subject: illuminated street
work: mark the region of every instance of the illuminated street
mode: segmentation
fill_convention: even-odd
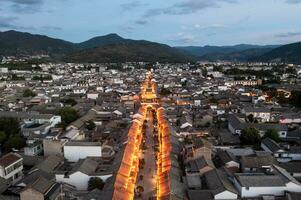
[[[128,142],[123,157],[122,163],[118,172],[115,183],[115,187],[113,199],[116,200],[141,199],[145,200],[154,199],[165,199],[170,197],[170,180],[169,175],[171,164],[170,153],[171,155],[170,136],[169,125],[164,116],[164,109],[159,106],[157,96],[157,86],[151,73],[147,73],[145,81],[142,85],[141,90],[141,106],[137,115],[134,115],[133,123],[128,135]],[[157,127],[155,131],[155,126]]]
[[[156,186],[156,163],[154,147],[155,144],[153,136],[153,115],[151,111],[148,111],[146,121],[147,119],[147,124],[145,132],[146,133],[144,137],[145,145],[145,147],[141,149],[140,159],[142,159],[144,163],[144,165],[139,171],[136,185],[136,189],[138,186],[142,186],[144,191],[142,192],[141,196],[136,196],[135,200],[136,199],[143,199],[147,200],[151,197],[152,197],[157,193],[155,192]]]

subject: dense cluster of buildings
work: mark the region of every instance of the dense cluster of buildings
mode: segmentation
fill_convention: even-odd
[[[272,70],[278,65],[261,63],[245,64],[223,63],[174,64],[156,64],[152,66],[161,111],[157,111],[158,119],[164,121],[164,126],[158,125],[157,133],[165,143],[157,148],[163,149],[157,168],[163,170],[158,179],[156,198],[188,199],[190,200],[209,199],[301,199],[301,112],[295,105],[289,104],[293,94],[301,91],[301,66],[283,64],[284,71],[276,71],[272,76],[258,75],[258,71]],[[126,155],[135,151],[136,128],[144,123],[145,112],[141,109],[141,83],[145,80],[146,69],[140,68],[146,63],[104,64],[94,64],[49,63],[36,66],[29,70],[20,70],[0,69],[0,118],[15,118],[20,124],[20,134],[25,142],[22,148],[5,149],[5,145],[1,145],[0,172],[0,197],[25,200],[38,199],[76,199],[80,200],[103,199],[111,199],[115,196],[127,195],[136,198],[135,180],[130,180],[137,172],[138,165],[133,156],[130,163]],[[256,144],[249,144],[242,140],[245,133],[254,130],[260,139]],[[75,111],[79,115],[70,122],[61,110],[67,108]],[[103,183],[102,187],[93,187],[92,180],[96,178]],[[266,136],[269,131],[277,134],[276,138]],[[230,74],[230,69],[238,69],[240,74]],[[243,70],[251,74],[242,76]],[[272,97],[270,90],[277,91]],[[278,82],[269,82],[276,77]],[[164,136],[166,128],[169,134]]]

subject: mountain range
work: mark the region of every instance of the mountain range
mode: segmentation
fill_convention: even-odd
[[[74,43],[41,35],[37,35],[15,31],[8,31],[4,32],[0,32],[0,56],[16,55],[48,54],[53,58],[69,62],[122,62],[131,61],[160,62],[193,62],[198,60],[203,61],[215,61],[219,60],[236,61],[280,61],[296,63],[301,63],[301,42],[285,45],[264,45],[266,46],[244,44],[229,46],[202,46],[172,47],[164,44],[142,40],[138,40],[126,39],[116,34],[110,34],[103,36],[99,36],[80,43]]]

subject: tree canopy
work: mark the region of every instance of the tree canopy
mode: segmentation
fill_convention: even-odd
[[[35,97],[36,95],[36,93],[29,89],[25,89],[27,90],[24,90],[23,95],[23,97]]]
[[[280,142],[281,140],[277,131],[278,130],[273,129],[269,129],[269,131],[268,129],[264,136],[265,138],[269,138],[275,141],[276,142]]]
[[[169,89],[162,87],[159,93],[161,95],[166,96],[172,93],[171,92]]]
[[[97,189],[102,190],[104,186],[105,182],[104,184],[103,180],[97,177],[91,177],[88,182],[88,190],[90,191],[94,189]]]
[[[76,110],[71,107],[64,107],[60,109],[59,108],[58,115],[60,115],[62,119],[62,123],[69,124],[77,119],[78,119],[79,116]]]
[[[261,136],[260,138],[259,131],[257,129],[250,127],[248,128],[247,128],[243,130],[241,135],[240,138],[242,144],[245,145],[256,145],[260,143]]]
[[[94,122],[91,120],[89,120],[89,121],[85,123],[85,125],[86,129],[90,130],[94,130],[96,126]]]
[[[1,117],[0,120],[0,143],[3,148],[3,145],[6,151],[10,151],[14,148],[15,149],[20,149],[25,146],[25,140],[22,136],[20,130],[20,125],[18,120],[14,118],[6,117]]]

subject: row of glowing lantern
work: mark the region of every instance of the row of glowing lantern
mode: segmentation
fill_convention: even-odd
[[[170,132],[169,126],[167,121],[165,118],[164,114],[164,110],[161,106],[161,108],[157,109],[158,132],[159,147],[159,151],[157,155],[157,200],[159,200],[169,195],[170,193],[170,185],[169,174],[168,176],[171,166],[171,158],[170,154],[171,154]]]
[[[139,155],[140,149],[139,149],[142,139],[142,126],[144,121],[146,117],[146,107],[142,106],[139,110],[140,117],[133,120],[133,123],[129,131],[127,144],[124,152],[122,161],[115,180],[113,198],[115,200],[129,200],[134,198],[134,194],[136,181],[139,170]]]

